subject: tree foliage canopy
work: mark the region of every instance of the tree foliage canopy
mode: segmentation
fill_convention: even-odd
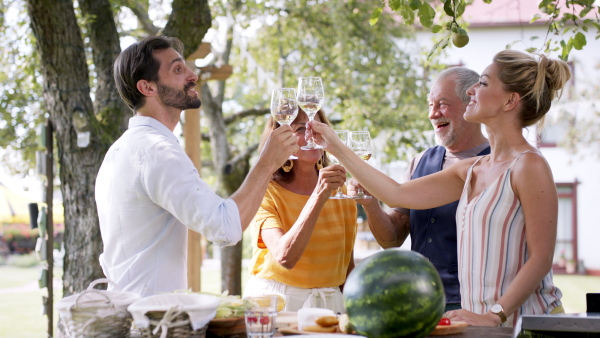
[[[595,0],[540,0],[538,6],[544,17],[538,14],[531,18],[532,23],[542,19],[547,21],[548,31],[543,44],[540,48],[530,48],[529,52],[541,51],[546,53],[550,51],[561,51],[560,58],[567,61],[570,51],[574,48],[580,51],[587,43],[585,36],[582,32],[595,29],[597,40],[600,36],[600,7]],[[373,9],[370,21],[374,25],[379,21],[385,9],[388,8],[401,16],[405,24],[413,25],[418,17],[419,24],[435,33],[446,34],[432,49],[443,49],[448,45],[453,34],[461,34],[466,35],[467,31],[458,23],[466,8],[473,2],[466,0],[382,0],[379,7]],[[490,4],[493,0],[483,0],[485,4]]]
[[[218,31],[227,31],[223,26],[231,26],[230,32],[233,41],[230,62],[234,67],[234,73],[229,80],[225,99],[235,103],[228,107],[265,108],[269,106],[270,90],[276,87],[296,87],[298,76],[319,76],[324,80],[326,100],[324,110],[337,127],[354,130],[363,129],[369,130],[376,136],[384,130],[406,130],[407,134],[396,134],[385,143],[385,161],[395,160],[405,154],[397,149],[413,146],[423,139],[421,131],[430,128],[424,114],[427,110],[428,74],[435,67],[432,60],[424,62],[418,52],[401,48],[399,41],[413,39],[413,27],[407,27],[386,16],[375,26],[369,25],[370,5],[362,1],[350,1],[341,2],[319,1],[246,2],[235,7],[221,1],[213,6],[216,19],[213,28]],[[248,136],[247,128],[252,125],[260,132],[265,122],[263,117],[232,126],[232,137],[243,135]],[[224,113],[237,114],[234,108]],[[257,27],[256,22],[265,23]]]

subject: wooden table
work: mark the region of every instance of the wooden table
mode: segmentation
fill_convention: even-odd
[[[435,336],[427,336],[429,337],[452,338],[450,337],[465,338],[512,338],[513,328],[507,327],[489,328],[491,327],[479,327],[469,326],[462,332],[458,334],[453,335]],[[284,335],[276,331],[275,337],[283,337]],[[331,335],[332,338],[335,338],[335,335]],[[304,336],[310,337],[310,335],[306,335]]]
[[[450,337],[473,338],[512,338],[513,328],[507,327],[499,327],[495,328],[485,327],[481,327],[469,326],[464,331],[460,333],[455,335],[435,336],[427,336],[430,337]]]

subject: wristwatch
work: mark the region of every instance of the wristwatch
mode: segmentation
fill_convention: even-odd
[[[500,318],[502,323],[505,323],[507,320],[507,318],[503,310],[503,308],[501,304],[496,304],[491,307],[491,312],[499,316]]]

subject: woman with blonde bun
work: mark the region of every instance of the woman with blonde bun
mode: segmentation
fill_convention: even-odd
[[[485,124],[492,154],[463,160],[437,173],[400,184],[362,161],[349,149],[337,140],[332,129],[322,123],[310,122],[307,137],[315,136],[318,142],[339,159],[343,166],[373,195],[391,207],[403,207],[411,209],[427,209],[460,200],[456,215],[458,247],[459,277],[461,287],[462,309],[445,313],[451,320],[464,321],[477,326],[513,326],[522,314],[546,314],[563,312],[560,290],[553,284],[551,269],[556,238],[558,201],[556,189],[550,167],[541,153],[525,139],[521,130],[540,121],[549,110],[552,102],[559,94],[571,75],[568,65],[564,61],[550,59],[543,55],[533,55],[505,49],[494,56],[493,61],[482,73],[479,81],[466,91],[471,99],[464,115],[466,121]]]

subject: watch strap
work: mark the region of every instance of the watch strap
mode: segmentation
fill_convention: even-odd
[[[499,305],[499,311],[494,311],[492,308],[492,313],[493,313],[499,316],[501,320],[502,323],[505,323],[507,320],[507,318],[505,314],[501,305],[497,304],[495,305]]]

